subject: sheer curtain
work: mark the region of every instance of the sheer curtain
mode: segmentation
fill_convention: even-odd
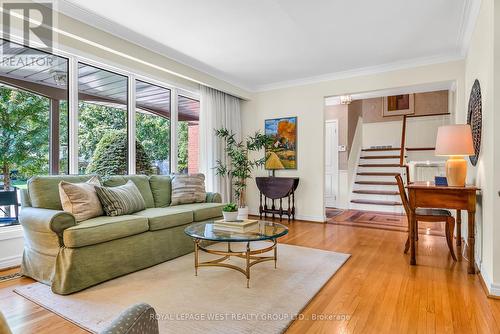
[[[228,202],[232,200],[231,184],[227,180],[216,175],[214,169],[217,160],[228,163],[224,149],[224,144],[222,140],[215,136],[215,129],[226,128],[236,134],[236,140],[241,140],[241,132],[240,99],[222,92],[205,86],[201,86],[201,98],[199,132],[199,164],[200,172],[205,174],[207,191],[218,192],[222,195],[223,202]]]

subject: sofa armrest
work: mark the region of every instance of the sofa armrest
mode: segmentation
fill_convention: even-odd
[[[159,331],[157,315],[153,307],[145,303],[139,303],[141,304],[136,304],[128,308],[124,311],[106,328],[99,334],[122,334],[133,333],[154,334],[158,334]]]
[[[222,199],[221,194],[218,193],[208,192],[206,194],[206,203],[222,203]]]
[[[53,232],[61,237],[64,230],[77,224],[74,216],[68,212],[57,210],[28,207],[23,207],[20,213],[19,219],[22,226],[26,229],[37,232]]]

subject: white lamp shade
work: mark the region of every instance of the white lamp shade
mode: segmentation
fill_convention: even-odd
[[[438,129],[436,141],[435,155],[440,156],[466,156],[475,154],[473,144],[471,127],[467,124],[457,124],[455,125],[448,125],[439,127]]]

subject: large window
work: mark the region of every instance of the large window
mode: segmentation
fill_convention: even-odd
[[[180,95],[178,97],[178,123],[177,127],[178,141],[178,171],[181,173],[197,173],[199,170],[198,166],[199,140],[199,121],[200,101]]]
[[[170,90],[168,89],[137,80],[136,87],[136,174],[169,174],[171,170],[170,161],[170,114],[171,110],[170,105]]]
[[[35,175],[54,174],[64,174],[68,172],[68,59],[49,54],[8,41],[0,39],[0,52],[1,56],[0,71],[0,165],[2,172],[0,176],[0,188],[6,190],[13,186],[25,189],[28,178]],[[5,206],[0,213],[0,225],[3,225],[12,212],[11,208]]]
[[[128,78],[124,76],[92,66],[80,63],[78,67],[78,126],[79,162],[78,169],[80,174],[92,174],[105,175],[128,174],[128,143],[127,124]]]

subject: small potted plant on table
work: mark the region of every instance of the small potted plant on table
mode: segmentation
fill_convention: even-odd
[[[222,208],[224,220],[228,222],[235,221],[237,220],[238,216],[238,206],[234,203],[228,203]]]

